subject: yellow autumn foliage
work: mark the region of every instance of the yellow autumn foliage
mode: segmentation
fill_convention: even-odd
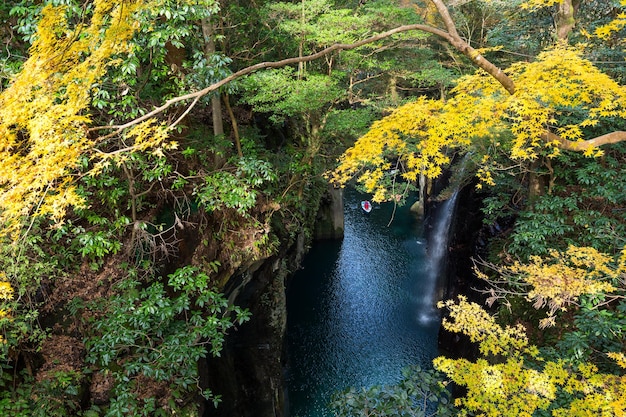
[[[503,327],[496,322],[493,316],[489,315],[480,305],[472,302],[468,302],[466,296],[459,296],[459,301],[448,300],[438,304],[438,308],[444,308],[449,312],[452,319],[444,318],[442,324],[446,329],[450,331],[467,335],[472,342],[479,343],[481,353],[485,355],[491,354],[495,355],[499,354],[503,354],[511,350],[518,351],[525,348],[528,344],[528,340],[525,334],[525,329],[520,325],[513,327],[509,326]]]
[[[0,281],[0,299],[5,300],[10,300],[14,297],[13,296],[14,291],[10,283],[5,281]]]
[[[119,63],[119,57],[132,50],[132,38],[139,27],[135,14],[144,8],[150,7],[150,2],[138,1],[115,2],[108,0],[94,0],[91,19],[71,25],[67,20],[65,7],[48,5],[43,8],[35,39],[21,70],[0,95],[0,221],[4,226],[4,232],[17,232],[21,221],[31,215],[44,215],[59,220],[68,206],[83,206],[86,202],[77,194],[74,182],[74,171],[81,156],[92,155],[98,138],[88,133],[91,120],[89,109],[94,85],[104,76],[108,68]],[[159,145],[164,140],[163,127],[156,123],[139,125],[129,135],[141,142],[139,147],[143,149]]]
[[[114,55],[128,51],[130,37],[134,34],[134,24],[131,16],[141,3],[131,2],[120,4],[96,0],[90,26],[69,27],[64,7],[44,6],[35,41],[30,50],[30,57],[12,83],[0,96],[0,207],[3,220],[15,228],[19,219],[32,214],[49,214],[56,218],[63,216],[65,207],[84,203],[67,180],[80,155],[91,147],[86,128],[90,120],[86,111],[90,103],[89,88],[103,74]]]
[[[607,356],[614,360],[620,367],[626,369],[626,353],[622,352],[611,352],[607,353]]]
[[[532,10],[540,8],[553,6],[558,4],[561,3],[561,0],[526,0],[521,3],[520,5],[521,9]]]
[[[509,276],[514,276],[517,284],[526,288],[526,298],[538,309],[548,307],[548,317],[541,322],[542,327],[554,325],[554,315],[557,311],[566,309],[570,305],[577,305],[581,296],[586,295],[610,294],[619,290],[616,286],[626,270],[626,259],[622,256],[616,265],[613,258],[590,247],[577,247],[571,246],[564,252],[552,251],[549,258],[545,259],[537,256],[532,256],[527,264],[516,262],[510,266],[502,268],[501,272]]]
[[[371,173],[388,170],[390,160],[398,160],[405,179],[414,180],[421,174],[435,178],[449,162],[451,153],[472,151],[477,160],[484,159],[477,176],[483,185],[494,185],[488,161],[488,155],[496,149],[507,149],[512,160],[522,161],[536,159],[542,150],[555,157],[560,151],[560,142],[546,139],[547,130],[565,140],[573,142],[584,140],[584,127],[597,125],[602,119],[626,117],[626,89],[581,56],[580,50],[559,45],[539,55],[535,61],[515,63],[505,72],[515,82],[515,93],[511,95],[492,77],[483,71],[461,78],[452,92],[452,97],[446,102],[422,98],[397,108],[388,116],[374,123],[368,132],[341,156],[338,166],[330,176],[331,183],[343,185],[367,168]],[[367,180],[366,190],[389,196],[379,190],[384,186],[369,174],[358,181]],[[571,122],[566,109],[577,108],[585,117],[575,123]],[[602,155],[601,149],[589,147],[583,150],[588,157]]]
[[[390,160],[398,158],[405,161],[409,170],[405,175],[410,179],[415,180],[415,171],[433,169],[432,175],[438,175],[441,164],[449,161],[448,157],[434,148],[426,149],[419,153],[411,145],[407,138],[414,137],[429,128],[430,121],[439,111],[439,103],[424,99],[420,99],[414,102],[402,106],[385,118],[373,124],[367,134],[360,139],[355,146],[347,150],[342,158],[342,163],[332,175],[331,182],[344,183],[358,172],[364,169],[358,180],[365,185],[367,191],[376,194],[374,201],[381,201],[390,197],[380,185],[384,172],[392,167]]]
[[[470,415],[501,417],[533,416],[536,411],[552,408],[552,416],[617,416],[626,414],[626,376],[601,373],[595,365],[586,363],[574,365],[561,360],[555,361],[546,360],[540,356],[537,347],[528,343],[522,326],[502,326],[496,323],[493,317],[476,304],[460,296],[458,302],[448,301],[439,305],[449,312],[442,324],[446,330],[467,335],[472,341],[477,342],[483,355],[498,355],[472,361],[465,359],[454,359],[439,357],[434,360],[434,367],[444,373],[453,381],[467,389],[466,394],[456,399],[456,406],[463,410],[461,415]],[[571,396],[572,401],[553,404],[560,391]],[[606,354],[624,367],[624,352]]]
[[[12,300],[14,295],[14,290],[10,283],[6,279],[6,275],[0,271],[0,300]],[[8,311],[4,309],[0,308],[0,320],[4,319],[8,315]],[[7,342],[2,335],[0,335],[0,344]]]
[[[605,25],[598,27],[595,31],[595,36],[601,39],[608,39],[610,36],[626,27],[626,12],[622,12],[617,15],[615,19]],[[622,7],[626,7],[626,0],[621,0],[620,4]]]

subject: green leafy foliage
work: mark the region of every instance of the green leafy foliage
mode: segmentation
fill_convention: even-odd
[[[184,63],[191,71],[190,75],[183,80],[191,90],[197,90],[226,78],[231,72],[228,67],[232,62],[231,58],[217,54],[209,56],[203,51],[196,51],[193,56],[191,63]],[[229,84],[227,88],[231,94],[235,89],[234,84]],[[207,101],[208,97],[203,99]]]
[[[371,124],[380,114],[370,106],[351,109],[336,109],[329,112],[324,129],[324,134],[340,143],[351,143],[366,132],[368,128]]]
[[[213,62],[200,61],[203,55],[204,39],[196,34],[201,33],[200,25],[201,19],[209,19],[219,11],[219,2],[212,0],[167,0],[155,2],[151,7],[143,8],[136,18],[139,28],[133,40],[134,49],[118,67],[112,68],[102,80],[94,86],[92,106],[102,111],[100,115],[104,122],[109,124],[111,120],[125,120],[142,115],[150,109],[151,101],[154,97],[167,98],[183,92],[188,88],[198,86],[192,80],[201,81],[205,76],[196,75],[195,70],[187,80],[182,77],[183,67],[193,67],[195,62],[198,66],[194,70],[199,69],[201,64],[206,64],[198,74],[223,71],[225,58],[217,59]],[[192,59],[188,59],[187,52]]]
[[[551,248],[562,248],[573,242],[565,237],[575,230],[569,222],[570,218],[569,213],[576,208],[576,197],[570,196],[566,197],[542,196],[534,203],[534,210],[522,212],[518,220],[510,249],[513,252],[522,256],[537,255],[546,255]],[[545,227],[550,224],[549,228]]]
[[[514,254],[523,258],[532,254],[541,255],[546,254],[551,248],[564,249],[570,244],[589,246],[608,253],[614,252],[623,245],[623,238],[626,234],[626,213],[622,208],[626,202],[626,195],[623,191],[626,186],[626,173],[624,166],[625,155],[623,145],[614,146],[603,158],[588,159],[572,154],[564,154],[556,158],[550,165],[552,172],[551,177],[560,179],[552,188],[551,193],[540,196],[518,214],[515,231],[512,236],[510,250]]]
[[[115,380],[111,404],[106,416],[126,415],[129,411],[134,415],[149,415],[159,407],[162,413],[170,413],[180,409],[196,392],[198,381],[197,361],[205,356],[208,350],[214,355],[220,355],[225,333],[235,324],[245,322],[250,317],[246,311],[230,305],[223,296],[211,288],[211,280],[208,275],[188,265],[168,276],[167,283],[154,282],[142,288],[139,282],[129,278],[118,284],[120,294],[94,308],[103,309],[104,314],[92,324],[95,333],[85,341],[88,352],[86,360],[112,374]],[[137,398],[136,394],[144,380],[148,380],[157,387],[162,386],[171,391],[172,402],[157,407],[157,389],[143,398]],[[208,399],[219,400],[211,392],[205,390],[202,394]]]
[[[240,158],[238,162],[234,173],[223,171],[219,171],[204,177],[204,183],[194,191],[199,202],[208,212],[225,208],[235,209],[241,215],[245,215],[255,204],[257,199],[258,187],[266,183],[270,183],[276,180],[276,175],[273,171],[272,166],[266,161],[248,158]]]
[[[243,86],[247,92],[243,100],[246,103],[252,105],[256,112],[270,113],[270,120],[276,124],[282,124],[287,118],[297,116],[301,117],[308,114],[318,114],[340,97],[341,92],[335,79],[323,75],[313,74],[308,75],[304,78],[298,78],[293,68],[287,67],[285,68],[257,73],[249,77],[244,81]]]
[[[276,247],[276,231],[292,240],[307,234],[324,186],[319,168],[334,155],[333,146],[352,143],[385,109],[419,93],[432,98],[445,97],[453,78],[467,69],[467,63],[424,34],[407,33],[292,68],[255,73],[239,85],[227,87],[235,107],[230,132],[213,138],[208,107],[171,106],[153,125],[138,126],[133,132],[116,134],[110,127],[142,115],[173,96],[199,90],[250,64],[311,53],[336,42],[352,42],[401,24],[422,22],[442,27],[425,2],[308,0],[295,2],[188,0],[132,2],[54,0],[0,4],[0,34],[5,42],[0,57],[0,87],[2,94],[7,143],[5,162],[16,159],[4,172],[2,192],[24,185],[26,194],[36,189],[27,207],[7,205],[24,228],[17,242],[0,241],[0,283],[13,296],[0,299],[0,322],[2,376],[16,388],[0,393],[0,415],[179,415],[197,389],[197,359],[221,352],[224,333],[248,314],[229,305],[210,280],[219,263],[208,263],[209,272],[185,266],[166,278],[155,278],[150,272],[168,265],[170,253],[155,260],[140,252],[165,230],[159,219],[178,208],[202,218],[195,225],[219,225],[202,236],[204,244],[224,253],[224,270],[257,258]],[[517,215],[518,221],[506,250],[520,259],[578,242],[615,254],[625,235],[624,150],[617,146],[599,159],[583,159],[564,153],[539,152],[533,136],[528,152],[543,159],[536,171],[524,162],[513,168],[496,154],[511,154],[513,136],[500,126],[480,130],[473,143],[479,154],[491,156],[481,179],[497,178],[484,210],[492,222]],[[432,137],[441,138],[458,128],[457,140],[447,143],[445,152],[464,143],[474,120],[538,120],[538,126],[554,125],[561,132],[585,136],[623,129],[622,117],[609,106],[598,108],[601,117],[590,117],[590,106],[576,106],[574,101],[587,95],[603,103],[597,77],[583,95],[575,88],[555,88],[555,78],[547,77],[557,61],[546,61],[533,78],[520,66],[511,66],[511,74],[533,81],[515,99],[538,98],[531,90],[539,84],[547,87],[537,107],[516,102],[505,111],[487,104],[478,118],[442,119]],[[524,60],[540,64],[533,56],[552,42],[553,8],[536,8],[520,14],[518,1],[462,1],[448,3],[465,39],[478,46],[506,45],[487,54],[506,64],[527,53]],[[50,330],[41,326],[57,317],[41,315],[41,307],[56,278],[67,277],[81,285],[109,274],[117,284],[101,301],[85,301],[78,297],[64,306],[71,316],[86,318],[78,327],[87,338],[88,369],[56,373],[37,382],[14,369],[37,361],[37,352]],[[624,305],[597,294],[576,299],[578,309],[556,317],[565,323],[553,337],[554,349],[544,354],[579,366],[594,361],[604,371],[616,373],[616,364],[598,352],[623,352]],[[338,405],[341,414],[364,414],[364,405],[375,404],[373,415],[422,415],[450,405],[445,389],[434,382],[435,374],[410,371],[398,385],[348,391]],[[593,37],[583,54],[618,81],[624,67],[618,29],[602,42]],[[609,0],[578,2],[580,23],[571,38],[583,39],[582,27],[591,32],[617,16],[617,3]],[[110,403],[87,410],[78,400],[88,377],[110,377],[114,383]],[[463,109],[478,109],[477,102],[500,98],[477,76],[475,85],[465,83],[466,101],[447,100]],[[525,181],[530,170],[542,177],[548,192],[529,203]],[[229,160],[236,122],[241,124],[244,159]],[[135,143],[158,143],[174,131],[184,150],[142,147]],[[590,74],[591,66],[574,67],[579,60],[569,60],[561,77],[580,81],[577,74]],[[190,219],[168,219],[172,240],[158,243],[169,246]],[[39,206],[58,216],[55,225],[33,218]],[[425,123],[440,116],[420,107],[407,109],[406,115],[426,115]],[[570,404],[581,394],[559,391],[555,403]],[[142,270],[106,262],[133,256]],[[388,176],[373,178],[368,172],[363,179],[379,180],[389,189],[396,183]],[[384,137],[385,157],[396,161],[398,154]],[[216,31],[211,38],[199,35],[205,21]],[[63,211],[64,191],[75,197]],[[46,166],[54,175],[33,179]],[[555,100],[553,120],[543,111]],[[215,54],[206,53],[208,40],[215,42]],[[443,164],[449,154],[432,153]],[[50,11],[39,29],[44,5]],[[570,126],[587,121],[578,132]],[[204,395],[217,402],[218,396],[205,391]],[[513,320],[535,320],[527,314]],[[562,98],[550,95],[564,90]],[[26,163],[19,158],[32,153]],[[166,127],[176,121],[175,131]]]
[[[37,296],[43,284],[56,276],[59,272],[57,259],[46,253],[41,235],[35,234],[27,237],[17,244],[11,244],[5,237],[0,242],[0,281],[4,285],[9,284],[12,289],[10,296],[0,297],[0,360],[4,363],[10,363],[15,352],[24,349],[38,349],[48,332],[39,324],[40,315],[39,308],[42,300]],[[4,375],[5,370],[0,367],[0,374]]]
[[[626,302],[620,302],[612,309],[597,309],[598,304],[605,301],[603,296],[594,303],[588,297],[583,303],[584,307],[575,313],[572,329],[564,334],[552,347],[546,347],[544,352],[552,357],[566,360],[577,364],[588,362],[596,364],[601,371],[619,374],[621,369],[601,352],[623,352],[626,347],[624,343],[624,334],[626,327]]]
[[[416,365],[403,370],[401,379],[397,384],[357,389],[358,388],[350,388],[334,397],[331,406],[336,416],[341,417],[403,417],[452,416],[456,414],[450,398],[450,393],[442,382],[442,375],[434,370],[423,370]]]
[[[11,389],[0,391],[0,412],[3,416],[20,417],[65,417],[71,415],[83,415],[80,410],[80,397],[84,375],[76,371],[57,371],[45,379],[38,381],[24,373],[21,377],[25,379],[23,384],[15,390]]]

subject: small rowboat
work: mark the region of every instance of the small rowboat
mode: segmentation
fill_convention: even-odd
[[[363,200],[365,201],[361,201],[361,207],[365,213],[370,213],[372,209],[372,204],[367,200]]]

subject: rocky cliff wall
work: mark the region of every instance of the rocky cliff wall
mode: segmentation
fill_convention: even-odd
[[[445,283],[440,293],[442,299],[450,299],[462,295],[475,302],[483,303],[482,293],[475,291],[483,285],[476,277],[473,270],[473,259],[482,255],[485,248],[478,242],[483,242],[482,237],[485,231],[481,209],[482,205],[482,195],[476,191],[474,182],[459,190],[456,211],[450,227],[449,238],[447,267]],[[443,354],[450,357],[465,357],[470,358],[476,355],[476,347],[464,337],[447,332],[442,327],[439,334],[439,346]]]
[[[287,315],[286,306],[286,281],[299,266],[312,238],[320,239],[343,238],[343,191],[330,188],[321,199],[314,224],[304,226],[295,239],[278,236],[281,243],[275,255],[243,268],[229,279],[224,291],[236,305],[247,308],[252,313],[251,320],[239,326],[227,336],[220,358],[209,358],[200,365],[207,377],[204,383],[216,394],[221,395],[221,402],[216,409],[211,403],[205,406],[204,417],[284,417],[284,387],[283,380],[285,337]]]
[[[273,417],[282,415],[283,404],[282,383],[282,359],[283,341],[286,323],[284,281],[288,272],[285,266],[290,256],[287,252],[267,259],[233,279],[233,284],[239,287],[235,303],[248,309],[252,315],[251,320],[239,326],[228,335],[221,357],[208,359],[207,364],[208,385],[213,392],[222,396],[222,400],[218,408],[207,407],[205,416]]]
[[[326,193],[323,196],[316,218],[314,228],[314,239],[342,239],[344,235],[344,214],[343,189],[329,186]]]

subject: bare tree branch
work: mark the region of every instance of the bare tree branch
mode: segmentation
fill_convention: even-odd
[[[278,68],[299,63],[313,61],[335,52],[354,49],[389,37],[396,34],[411,31],[421,31],[441,37],[463,54],[472,60],[476,65],[489,73],[510,93],[514,94],[514,85],[512,80],[506,76],[502,70],[487,60],[459,36],[454,23],[447,8],[441,0],[431,0],[435,5],[445,24],[447,31],[424,24],[403,25],[351,44],[334,44],[316,53],[300,57],[295,57],[273,62],[263,62],[241,69],[218,82],[198,91],[172,98],[160,106],[140,117],[121,125],[103,126],[90,129],[91,131],[107,129],[112,129],[118,132],[133,126],[161,113],[173,105],[177,103],[189,100],[195,100],[187,111],[194,105],[198,98],[207,95],[232,81],[262,69]]]
[[[357,48],[389,37],[396,34],[412,31],[420,31],[432,34],[442,38],[458,51],[467,57],[478,67],[490,74],[511,95],[515,94],[515,83],[502,70],[484,57],[459,35],[454,22],[447,7],[442,0],[431,0],[443,21],[446,30],[423,24],[403,25],[351,44],[334,44],[314,54],[298,57],[289,58],[278,61],[260,63],[244,68],[213,84],[201,90],[191,93],[172,98],[160,106],[140,117],[123,124],[118,125],[94,127],[89,131],[106,130],[114,130],[102,138],[111,137],[126,129],[160,114],[175,104],[190,100],[194,100],[188,106],[183,115],[187,114],[194,106],[200,98],[241,77],[263,69],[284,67],[290,65],[313,61],[333,53]],[[583,141],[573,142],[559,136],[547,130],[542,139],[549,141],[556,141],[562,149],[578,151],[583,151],[591,147],[626,141],[626,132],[618,131]]]
[[[497,80],[511,95],[515,93],[515,87],[514,83],[502,70],[486,59],[477,51],[473,48],[464,40],[460,37],[457,31],[456,26],[445,4],[440,0],[430,0],[435,6],[446,27],[448,35],[446,40],[460,52],[471,60],[475,65],[484,70]]]
[[[571,141],[561,137],[547,130],[541,138],[549,142],[555,141],[559,143],[559,148],[574,151],[583,151],[595,147],[622,142],[622,141],[626,141],[626,131],[616,131],[590,139],[583,141]]]
[[[278,61],[260,63],[244,68],[213,84],[201,90],[169,99],[165,103],[142,116],[120,125],[103,126],[91,128],[90,131],[103,130],[114,130],[119,132],[142,122],[160,114],[175,104],[189,100],[193,100],[204,96],[241,77],[263,69],[275,68],[279,68],[303,62],[308,62],[316,60],[334,52],[338,52],[344,50],[351,50],[386,38],[396,34],[411,31],[422,31],[436,35],[445,39],[449,42],[453,41],[449,34],[443,30],[426,25],[418,24],[412,25],[403,25],[351,44],[334,44],[316,53],[300,57],[289,58]]]

